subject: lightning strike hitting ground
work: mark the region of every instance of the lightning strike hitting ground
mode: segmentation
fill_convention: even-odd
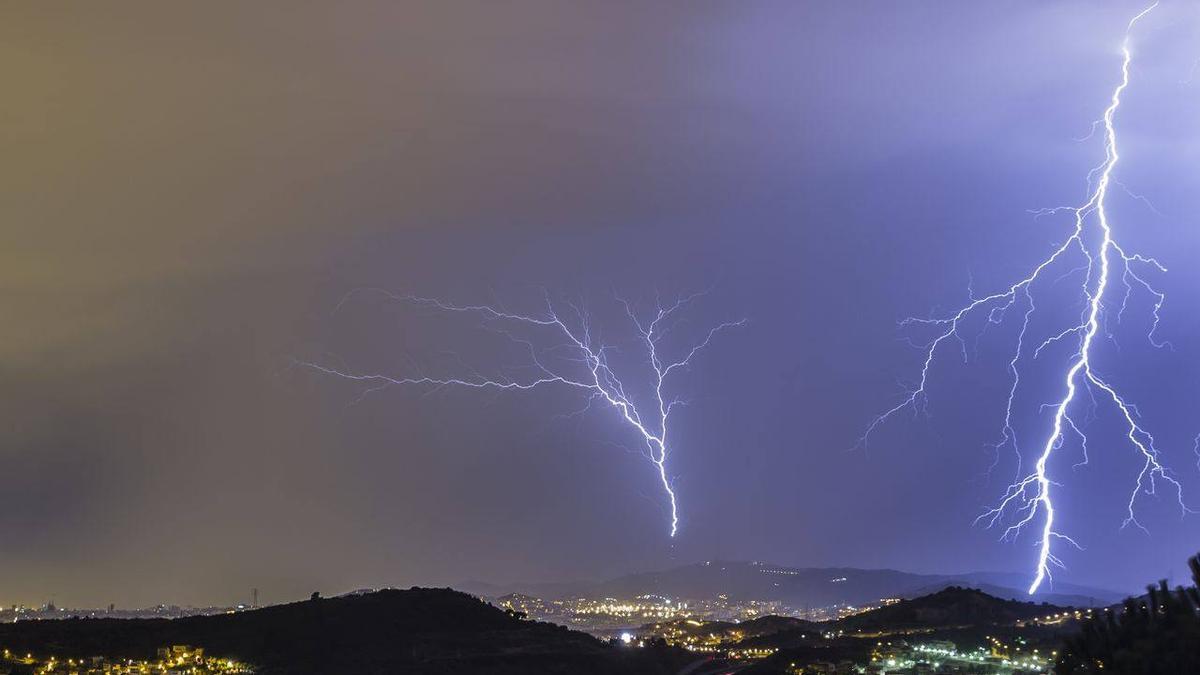
[[[1182,513],[1190,512],[1183,501],[1181,485],[1160,461],[1154,438],[1141,424],[1137,408],[1097,372],[1094,362],[1098,337],[1112,337],[1104,326],[1110,317],[1119,321],[1135,288],[1148,293],[1152,304],[1148,341],[1155,347],[1170,346],[1155,337],[1164,296],[1143,277],[1144,270],[1167,271],[1154,259],[1126,251],[1114,238],[1106,201],[1112,186],[1122,187],[1112,176],[1119,159],[1115,119],[1129,81],[1132,56],[1129,38],[1136,24],[1157,6],[1157,2],[1130,19],[1122,47],[1121,79],[1111,93],[1110,102],[1093,128],[1103,131],[1105,159],[1088,174],[1088,195],[1083,205],[1040,210],[1037,215],[1071,213],[1074,227],[1067,239],[1024,277],[1004,290],[981,298],[971,295],[969,303],[950,315],[929,319],[907,318],[900,326],[924,326],[934,329],[936,335],[926,346],[918,384],[901,403],[873,419],[860,439],[860,447],[879,426],[902,410],[924,411],[930,370],[940,347],[954,340],[966,358],[963,324],[978,315],[991,324],[1000,324],[1009,310],[1017,307],[1021,317],[1014,350],[1007,366],[1011,379],[1000,436],[994,446],[998,458],[1000,449],[1011,446],[1018,460],[1018,479],[1006,489],[999,503],[976,519],[990,526],[1011,518],[1001,539],[1015,538],[1025,526],[1040,518],[1037,566],[1028,593],[1033,594],[1051,575],[1051,566],[1063,566],[1051,548],[1056,540],[1079,546],[1056,528],[1052,489],[1059,486],[1050,476],[1049,461],[1070,434],[1080,439],[1084,465],[1087,461],[1087,437],[1071,415],[1079,390],[1085,390],[1095,406],[1097,397],[1110,403],[1125,431],[1124,435],[1143,462],[1126,505],[1127,515],[1122,524],[1142,527],[1135,516],[1135,503],[1140,493],[1155,494],[1160,483],[1166,483],[1174,491]],[[1051,404],[1042,406],[1053,410],[1053,423],[1039,450],[1032,472],[1022,474],[1020,449],[1013,420],[1023,366],[1039,358],[1046,347],[1073,339],[1077,345],[1062,373],[1063,394]],[[1026,339],[1035,311],[1035,284],[1060,267],[1063,273],[1047,281],[1048,286],[1079,272],[1085,276],[1079,290],[1084,309],[1078,319],[1031,349]],[[1124,285],[1124,295],[1114,299],[1109,291],[1114,280]]]
[[[319,373],[370,384],[363,396],[399,384],[426,388],[432,391],[444,387],[499,390],[529,390],[545,387],[560,387],[584,393],[587,403],[582,413],[598,402],[616,410],[623,423],[634,431],[646,445],[646,456],[653,466],[669,503],[670,536],[676,536],[679,521],[677,500],[667,468],[670,448],[668,436],[669,418],[675,408],[687,402],[668,392],[670,376],[688,367],[695,356],[706,348],[719,332],[746,324],[744,319],[721,323],[708,330],[702,339],[681,350],[681,357],[664,357],[662,339],[676,326],[677,313],[704,294],[700,293],[684,297],[665,309],[660,303],[646,316],[640,316],[633,303],[617,298],[632,326],[646,366],[644,389],[650,392],[648,400],[640,400],[627,388],[608,357],[617,347],[601,342],[581,304],[563,303],[570,311],[563,317],[547,294],[544,315],[515,314],[489,305],[453,305],[436,299],[394,295],[380,291],[390,299],[434,308],[446,312],[478,315],[495,331],[507,337],[528,353],[529,361],[524,367],[530,374],[523,379],[488,377],[473,371],[465,376],[398,376],[376,373],[358,373],[310,362],[296,362]]]

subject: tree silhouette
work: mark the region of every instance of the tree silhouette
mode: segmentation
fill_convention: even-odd
[[[1200,673],[1200,554],[1189,559],[1194,585],[1188,588],[1179,587],[1172,593],[1163,579],[1158,586],[1150,585],[1146,597],[1126,599],[1120,612],[1106,611],[1086,621],[1079,635],[1067,639],[1055,667],[1057,675],[1089,673],[1118,673],[1122,675]]]

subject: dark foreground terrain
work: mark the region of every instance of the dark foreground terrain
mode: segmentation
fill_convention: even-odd
[[[695,657],[682,650],[666,647],[639,649],[614,647],[588,635],[550,624],[524,620],[460,592],[444,589],[413,588],[293,603],[234,614],[173,619],[71,619],[0,624],[0,647],[17,653],[52,654],[62,659],[102,655],[112,658],[150,659],[160,647],[185,643],[204,648],[207,654],[251,663],[261,674],[373,674],[377,673],[514,675],[530,673],[600,675],[623,673],[656,675],[676,672]]]
[[[33,673],[34,663],[101,656],[113,659],[149,660],[162,646],[187,645],[204,648],[205,655],[252,664],[258,673],[368,675],[383,673],[489,675],[543,674],[602,675],[712,675],[737,672],[741,675],[790,675],[801,672],[992,672],[1038,672],[1149,675],[1200,672],[1200,556],[1190,560],[1197,585],[1170,591],[1164,583],[1119,606],[1094,610],[999,599],[973,588],[952,587],[835,621],[817,623],[773,615],[739,623],[686,620],[644,625],[634,641],[646,647],[617,646],[560,626],[534,621],[450,589],[389,590],[295,603],[233,614],[172,619],[61,619],[0,624],[0,648],[15,655],[0,664],[0,673]],[[667,639],[697,651],[669,646]]]

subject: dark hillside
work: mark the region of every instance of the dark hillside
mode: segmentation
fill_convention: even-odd
[[[792,630],[807,630],[816,631],[819,624],[799,618],[768,615],[738,623],[737,628],[748,637],[755,637],[771,635]]]
[[[840,620],[836,624],[838,628],[847,631],[866,631],[887,629],[1006,625],[1063,611],[1063,608],[1051,605],[1000,599],[973,588],[949,587],[932,594],[901,602]]]
[[[549,624],[527,621],[453,590],[413,588],[294,603],[234,614],[166,620],[77,619],[23,622],[0,625],[0,648],[65,657],[106,656],[124,658],[149,658],[162,646],[186,644],[202,647],[211,655],[235,658],[259,666],[259,673],[405,673],[422,674],[463,673],[497,675],[537,672],[594,674],[643,673],[650,675],[673,672],[693,657],[672,649],[625,649],[613,647],[587,635]]]

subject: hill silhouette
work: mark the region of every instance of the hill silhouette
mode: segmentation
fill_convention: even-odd
[[[906,592],[902,597],[913,598],[929,595],[950,587],[958,587],[976,589],[996,598],[1026,602],[1030,597],[1026,591],[1000,586],[987,582],[956,578]],[[1036,597],[1037,603],[1046,602],[1052,605],[1088,608],[1104,607],[1113,604],[1113,593],[1109,591],[1094,591],[1104,595],[1087,595],[1056,592],[1041,592]],[[1074,587],[1086,590],[1086,587]]]
[[[527,620],[492,606],[466,594],[448,589],[415,588],[408,590],[390,590],[280,605],[236,614],[168,619],[73,619],[20,622],[0,625],[0,648],[62,658],[101,655],[117,658],[151,658],[159,647],[183,643],[204,648],[209,655],[239,659],[257,666],[259,674],[381,673],[505,675],[530,672],[599,675],[626,673],[653,675],[672,673],[695,656],[670,648],[624,649],[561,626]]]
[[[952,586],[933,593],[841,619],[808,626],[798,626],[747,638],[738,647],[772,648],[779,651],[741,671],[745,675],[782,675],[795,672],[794,664],[810,664],[816,662],[839,663],[845,661],[861,664],[868,662],[872,651],[880,640],[947,640],[956,644],[959,650],[986,647],[987,636],[994,635],[1007,642],[1023,639],[1035,644],[1048,645],[1047,652],[1068,635],[1078,630],[1077,625],[1036,625],[1029,622],[1018,628],[1018,623],[1063,612],[1064,608],[1047,604],[1015,601],[994,597],[977,589]]]
[[[786,631],[797,630],[816,630],[820,624],[806,620],[797,618],[772,615],[768,615],[741,622],[736,627],[748,637],[755,637],[775,634]]]
[[[900,602],[839,620],[835,624],[837,628],[846,631],[865,631],[889,629],[1006,625],[1062,611],[1061,607],[1044,603],[1023,602],[998,598],[973,588],[951,586],[931,594]]]
[[[601,581],[564,583],[495,585],[478,582],[465,583],[459,587],[489,597],[498,597],[513,591],[545,599],[562,598],[626,598],[649,594],[691,599],[712,598],[722,595],[733,600],[778,600],[797,607],[820,607],[840,604],[867,605],[888,597],[909,598],[930,594],[951,585],[977,588],[997,597],[1016,600],[1029,597],[1021,589],[1026,581],[1021,575],[991,572],[973,572],[961,574],[920,574],[888,569],[866,569],[843,567],[817,568],[795,568],[758,561],[746,562],[714,560],[657,571],[632,574]],[[1059,605],[1100,606],[1119,602],[1126,594],[1059,582],[1053,592],[1038,593],[1037,600]]]

